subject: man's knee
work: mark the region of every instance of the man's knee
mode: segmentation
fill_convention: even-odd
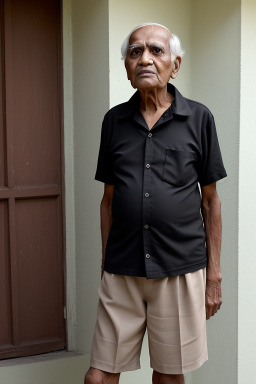
[[[163,374],[156,371],[153,371],[153,384],[184,384],[185,382],[184,375],[182,374]]]
[[[84,384],[118,384],[120,375],[119,373],[113,374],[115,373],[111,373],[105,372],[95,368],[90,368],[85,377]]]
[[[90,368],[85,377],[84,384],[103,384],[103,378],[101,373],[98,369]]]

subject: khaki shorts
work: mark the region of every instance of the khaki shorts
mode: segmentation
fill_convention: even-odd
[[[104,273],[102,281],[98,291],[99,295],[98,316],[93,341],[91,356],[91,367],[97,368],[104,371],[115,373],[140,369],[140,353],[145,330],[147,329],[148,335],[150,358],[150,364],[153,369],[163,374],[181,374],[197,369],[208,359],[206,333],[205,294],[205,268],[195,272],[175,277],[156,279],[148,279],[141,277],[126,276]]]

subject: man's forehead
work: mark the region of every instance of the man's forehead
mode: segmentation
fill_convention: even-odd
[[[134,31],[130,37],[129,42],[129,44],[137,42],[154,41],[159,41],[165,43],[167,43],[171,37],[171,36],[170,32],[166,29],[162,27],[153,25],[149,25],[149,26],[142,27]]]

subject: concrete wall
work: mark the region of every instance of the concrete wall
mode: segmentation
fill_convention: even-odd
[[[68,353],[64,351],[62,352],[52,353],[38,356],[0,361],[0,383],[3,384],[82,384],[86,367],[89,365],[89,355],[80,355],[76,353]]]
[[[99,214],[99,207],[103,186],[95,182],[94,178],[99,144],[102,119],[109,107],[109,61],[108,54],[109,50],[108,41],[108,2],[99,0],[90,1],[78,0],[72,0],[72,7],[73,66],[73,104],[74,126],[74,145],[75,213],[76,253],[77,325],[77,350],[88,353],[90,349],[96,311],[97,299],[97,289],[100,279],[101,251]]]
[[[76,257],[75,224],[75,207],[74,184],[74,135],[73,112],[73,66],[72,39],[72,5],[71,0],[63,0],[62,18],[63,28],[63,85],[64,107],[64,131],[65,175],[65,183],[69,186],[65,188],[65,199],[66,241],[66,261],[65,265],[66,283],[66,298],[67,318],[68,340],[68,346],[69,350],[76,350]]]
[[[209,0],[194,0],[192,4],[192,35],[193,39],[192,52],[192,98],[205,103],[214,114],[224,161],[229,177],[218,183],[218,190],[222,203],[223,241],[222,248],[223,298],[224,302],[221,311],[207,323],[209,355],[209,361],[202,369],[193,374],[193,383],[222,384],[236,384],[237,368],[237,334],[238,320],[237,316],[238,308],[237,300],[238,260],[238,169],[239,147],[239,116],[240,94],[240,0],[217,0],[213,2]]]
[[[254,0],[242,0],[242,16],[241,53],[241,77],[240,134],[239,189],[239,291],[238,302],[239,306],[238,317],[238,384],[249,383],[255,380],[256,374],[255,354],[256,342],[255,322],[256,314],[256,302],[255,298],[256,286],[255,272],[256,270],[256,263],[255,259],[256,251],[255,235],[256,231],[256,200],[255,196],[256,186],[255,170],[256,160],[256,135],[255,112],[256,89],[255,66],[256,55],[254,50],[256,31],[256,4]]]

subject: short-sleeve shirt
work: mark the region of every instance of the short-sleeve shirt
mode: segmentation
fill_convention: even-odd
[[[139,109],[140,95],[138,90],[128,102],[116,106],[108,111],[103,120],[100,146],[97,169],[95,179],[110,185],[115,185],[112,204],[112,224],[107,242],[104,268],[108,273],[153,278],[162,278],[192,272],[207,266],[207,254],[206,237],[201,210],[201,199],[200,186],[205,186],[224,178],[226,174],[221,155],[213,116],[206,106],[183,97],[173,85],[168,84],[168,91],[174,96],[174,100],[150,131]]]

